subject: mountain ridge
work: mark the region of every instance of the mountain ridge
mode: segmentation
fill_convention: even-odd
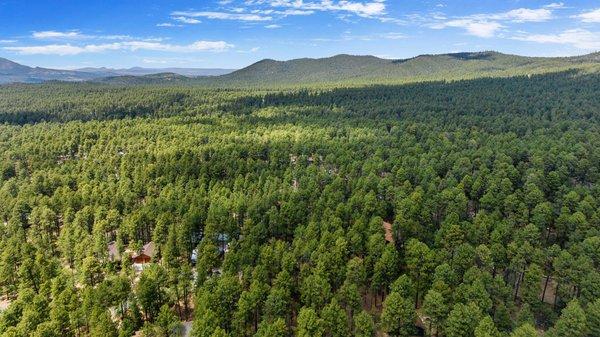
[[[26,66],[5,58],[0,58],[0,84],[13,83],[40,83],[48,81],[58,81],[77,82],[119,77],[122,76],[136,76],[138,77],[168,73],[186,77],[207,76],[217,76],[229,73],[235,69],[207,68],[147,68],[137,67],[122,69],[115,69],[103,67],[97,68],[90,67],[71,70],[52,69],[48,68]],[[132,79],[132,81],[143,82],[138,80]]]
[[[467,79],[471,78],[522,75],[561,71],[575,68],[600,72],[600,52],[570,57],[532,57],[506,54],[495,51],[480,51],[439,54],[424,54],[404,59],[385,59],[370,55],[360,55],[340,54],[323,58],[301,58],[283,61],[265,58],[239,70],[198,68],[144,68],[136,67],[124,69],[98,68],[84,68],[73,70],[62,70],[28,67],[0,57],[0,83],[20,82],[37,83],[51,80],[68,81],[89,81],[107,84],[133,85],[154,84],[190,84],[212,86],[267,86],[348,83],[372,84],[379,83],[399,83],[419,81]],[[204,75],[197,76],[203,71]],[[215,72],[207,74],[209,70]]]
[[[285,84],[361,81],[366,83],[390,82],[408,80],[436,80],[469,78],[481,76],[498,76],[514,74],[527,74],[544,72],[550,70],[563,70],[589,64],[595,66],[600,64],[600,53],[595,53],[572,57],[531,57],[507,54],[494,51],[482,51],[440,54],[425,54],[405,59],[385,59],[370,55],[357,55],[341,54],[325,58],[304,58],[286,61],[266,59],[257,62],[247,67],[215,79],[224,83],[232,83],[242,85],[267,82]]]
[[[156,68],[133,67],[127,68],[115,68],[99,67],[100,68],[89,67],[83,68],[75,69],[77,71],[93,73],[105,72],[113,74],[113,76],[139,76],[152,75],[164,73],[171,73],[189,77],[208,76],[217,76],[227,74],[238,69],[216,68],[188,68],[178,67]]]

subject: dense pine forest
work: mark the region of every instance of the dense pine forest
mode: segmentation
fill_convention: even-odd
[[[187,84],[136,86],[70,83],[0,85],[0,335],[5,336],[141,336],[372,337],[376,336],[519,337],[600,337],[600,74],[568,71],[539,75],[388,85],[270,89],[216,89]]]

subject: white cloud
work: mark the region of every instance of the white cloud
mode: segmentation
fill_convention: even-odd
[[[188,24],[198,24],[202,22],[200,20],[183,16],[176,16],[178,17],[173,17],[172,16],[173,20]]]
[[[408,38],[408,36],[402,33],[398,32],[393,32],[381,33],[362,35],[356,35],[349,31],[344,31],[339,38],[314,38],[310,41],[321,43],[326,42],[333,42],[356,41],[370,41],[393,40],[398,40]]]
[[[184,18],[192,19],[202,17],[209,19],[246,21],[250,22],[269,21],[284,18],[290,16],[304,16],[311,15],[318,11],[321,12],[329,11],[344,14],[370,18],[376,18],[386,22],[395,22],[393,18],[386,18],[385,13],[386,7],[385,0],[356,1],[346,0],[316,0],[312,1],[296,0],[245,0],[242,7],[235,7],[217,11],[176,11],[171,13],[172,18],[180,21]],[[233,1],[227,0],[218,2],[221,5],[230,5]]]
[[[550,44],[559,44],[570,45],[576,48],[586,50],[600,50],[600,32],[593,32],[583,29],[570,29],[557,34],[522,34],[511,38],[513,39],[523,41]]]
[[[273,7],[288,7],[303,10],[326,11],[342,11],[365,17],[375,17],[384,15],[386,9],[385,0],[373,0],[369,2],[360,2],[345,0],[336,1],[330,0],[323,0],[319,2],[305,2],[302,0],[272,0],[269,4]],[[246,1],[246,3],[261,3],[265,1]]]
[[[552,8],[541,8],[537,9],[519,8],[505,12],[495,13],[489,13],[475,14],[462,17],[462,18],[483,21],[487,20],[490,21],[502,21],[519,23],[530,22],[541,22],[548,21],[554,18]]]
[[[136,38],[129,35],[116,34],[110,35],[93,35],[83,34],[80,30],[61,31],[49,30],[47,31],[34,31],[31,36],[33,38],[39,40],[105,40],[124,41],[131,40],[154,41],[159,41],[163,39],[149,38]]]
[[[280,25],[276,24],[273,24],[265,26],[265,28],[270,29],[277,29],[283,27]]]
[[[451,18],[446,18],[442,13],[434,13],[431,17],[427,18],[420,15],[416,15],[411,18],[413,22],[421,22],[430,28],[437,29],[443,29],[449,27],[461,28],[466,30],[469,35],[486,38],[490,38],[496,36],[497,32],[511,23],[544,22],[554,19],[554,10],[564,7],[562,3],[553,3],[538,9],[519,8],[504,12],[496,13],[483,13]]]
[[[496,32],[503,27],[500,23],[492,21],[479,21],[471,19],[456,19],[430,25],[430,28],[437,29],[443,29],[447,27],[451,27],[462,28],[466,30],[469,35],[485,38],[490,38],[495,36]]]
[[[0,40],[0,42],[1,44],[5,44],[16,43],[17,41],[18,40],[8,39],[4,39]]]
[[[186,47],[185,45],[183,49],[190,49],[190,51],[225,51],[229,49],[234,47],[234,45],[227,43],[223,41],[198,41]]]
[[[62,56],[71,55],[75,55],[83,53],[97,52],[111,49],[111,45],[90,45],[82,47],[76,46],[69,44],[50,44],[52,45],[34,46],[30,46],[8,47],[2,48],[9,51],[13,51],[23,55],[57,55]]]
[[[579,19],[584,22],[589,23],[600,23],[600,8],[590,11],[574,16],[574,17]]]
[[[144,50],[167,52],[220,52],[227,51],[235,46],[224,41],[197,41],[188,45],[181,45],[165,44],[160,42],[142,41],[125,41],[119,42],[103,44],[91,44],[79,46],[68,44],[55,44],[36,46],[26,46],[4,47],[4,50],[12,51],[24,55],[32,55],[36,54],[43,55],[57,55],[61,56],[72,55],[76,55],[86,53],[96,53],[108,51],[125,50],[133,51]]]
[[[500,20],[510,20],[516,22],[540,22],[547,21],[553,18],[553,14],[552,10],[546,8],[536,9],[519,8],[519,9],[512,10],[507,12],[494,15],[491,15],[490,18]]]
[[[547,5],[543,6],[545,7],[543,8],[556,9],[564,8],[564,4],[563,2],[560,2],[556,3],[551,3]]]
[[[36,39],[78,39],[85,38],[88,36],[83,35],[78,31],[68,31],[64,32],[51,30],[49,31],[34,31],[31,36]]]
[[[238,50],[235,52],[242,54],[246,54],[255,53],[259,51],[260,49],[260,47],[254,47],[248,50]]]
[[[393,32],[389,32],[391,33],[386,33],[381,36],[385,39],[395,40],[404,39],[407,37],[407,36],[401,33]]]
[[[307,10],[289,9],[285,9],[287,10],[279,11],[273,11],[274,15],[275,14],[286,16],[306,16],[311,15],[315,13],[313,10]]]
[[[264,16],[256,14],[234,13],[223,12],[197,11],[177,11],[170,14],[174,16],[191,18],[204,17],[208,19],[233,20],[242,21],[271,21],[272,17],[268,16]]]
[[[159,27],[182,27],[182,25],[170,23],[160,23],[155,26]]]

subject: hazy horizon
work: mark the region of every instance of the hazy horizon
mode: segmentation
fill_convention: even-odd
[[[183,69],[232,70],[239,70],[261,61],[269,59],[271,60],[283,62],[301,59],[316,59],[331,58],[342,55],[359,56],[371,56],[380,58],[386,60],[400,60],[400,59],[381,57],[376,55],[364,54],[348,54],[342,53],[320,57],[300,57],[289,59],[275,59],[267,57],[259,60],[254,61],[241,67],[235,68],[231,68],[217,67],[213,68],[207,67],[201,67],[169,66],[152,66],[134,65],[130,67],[113,67],[101,65],[97,66],[74,67],[52,68],[58,70],[68,70],[95,69],[118,70],[131,70],[136,68],[145,69]],[[456,51],[445,53],[434,54],[430,53],[420,54],[403,58],[404,59],[409,59],[427,55],[441,55],[467,53],[472,53],[495,52],[503,54],[527,57],[536,57],[547,58],[562,57],[564,56],[543,56],[545,55],[533,56],[505,53],[501,51],[491,50],[470,50],[466,51]],[[16,62],[22,65],[28,66],[33,68],[42,66],[31,64],[26,64],[7,58],[10,61]],[[597,53],[595,52],[591,52],[565,56],[564,57],[574,57],[587,55]]]

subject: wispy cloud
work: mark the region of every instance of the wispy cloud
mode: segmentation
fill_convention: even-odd
[[[466,19],[455,19],[437,23],[430,25],[430,28],[435,29],[443,29],[449,27],[464,28],[469,35],[485,38],[490,38],[495,36],[497,31],[503,27],[500,23],[494,21],[482,20],[469,19],[465,18]]]
[[[58,31],[51,30],[47,31],[34,31],[31,36],[36,39],[77,39],[88,38],[88,36],[82,34],[78,31],[75,30],[71,31]]]
[[[387,33],[380,35],[385,39],[395,40],[404,39],[408,37],[405,34],[396,32],[389,32],[391,33]]]
[[[132,51],[145,50],[167,52],[179,52],[183,53],[196,52],[220,52],[227,51],[235,46],[224,41],[197,41],[191,44],[185,45],[166,44],[160,42],[138,41],[125,41],[120,42],[101,44],[73,45],[71,44],[55,44],[32,46],[19,46],[3,47],[4,50],[15,52],[24,55],[57,55],[62,56],[83,54],[86,53],[97,53],[109,51],[127,50]]]
[[[155,26],[160,27],[181,27],[183,26],[179,24],[169,23],[159,23]]]
[[[594,10],[582,13],[578,15],[575,15],[574,18],[577,18],[586,23],[600,23],[600,8]]]
[[[176,17],[172,17],[173,20],[178,21],[182,23],[189,24],[198,24],[203,22],[197,19],[184,16],[178,16]]]
[[[342,0],[338,1],[328,0],[323,0],[319,2],[305,2],[301,0],[272,0],[269,4],[273,7],[288,7],[302,10],[325,11],[335,11],[348,12],[359,16],[370,17],[383,16],[386,12],[386,7],[385,0],[374,0],[367,2],[363,2]],[[261,0],[256,1],[246,1],[246,3],[265,3]]]
[[[328,0],[314,1],[292,0],[244,0],[242,6],[234,7],[223,7],[216,11],[175,11],[170,14],[172,19],[184,22],[182,18],[192,19],[201,17],[213,20],[231,20],[251,22],[270,21],[281,19],[290,16],[304,16],[311,15],[317,12],[336,12],[342,15],[354,15],[367,18],[376,18],[387,22],[391,22],[395,19],[386,17],[386,7],[385,0],[356,1],[344,0]],[[219,1],[219,5],[226,6],[232,4],[233,1]]]
[[[362,35],[354,35],[351,31],[343,32],[339,38],[314,38],[309,41],[321,43],[326,42],[334,42],[357,41],[370,41],[393,40],[398,40],[408,38],[408,36],[402,33],[398,32],[391,32],[374,34]]]
[[[95,35],[85,34],[78,30],[61,31],[51,30],[45,31],[35,31],[31,33],[31,38],[38,40],[49,40],[53,41],[62,40],[109,40],[122,41],[131,40],[154,41],[160,40],[162,39],[150,38],[136,38],[129,35],[119,34]]]
[[[255,53],[259,51],[260,49],[260,47],[254,47],[248,50],[238,50],[235,52],[243,54]]]
[[[553,13],[552,9],[548,8],[532,9],[523,8],[519,8],[502,13],[487,15],[482,15],[483,18],[486,19],[506,21],[510,21],[522,23],[523,22],[542,22],[550,20],[553,18]]]
[[[245,13],[214,12],[212,11],[176,11],[170,14],[175,18],[177,17],[194,18],[203,17],[209,19],[229,20],[246,21],[269,21],[273,19],[271,16],[265,16],[257,14]]]
[[[276,24],[273,24],[265,26],[265,28],[270,29],[277,29],[283,27],[280,25]]]
[[[431,18],[425,19],[419,15],[414,16],[419,20],[425,22],[425,25],[433,29],[442,29],[451,27],[464,29],[469,35],[485,38],[495,37],[500,30],[507,27],[510,24],[528,23],[545,22],[554,19],[554,10],[564,7],[562,3],[553,3],[541,8],[534,9],[524,8],[520,8],[498,13],[483,13],[457,17],[447,18],[442,14],[438,13],[433,14]]]
[[[576,48],[584,50],[600,50],[600,32],[594,32],[583,29],[571,29],[555,34],[532,34],[522,33],[511,38],[515,40],[548,44],[557,44],[570,45]]]
[[[0,39],[0,43],[2,44],[6,44],[15,43],[17,42],[17,40],[11,39]]]

